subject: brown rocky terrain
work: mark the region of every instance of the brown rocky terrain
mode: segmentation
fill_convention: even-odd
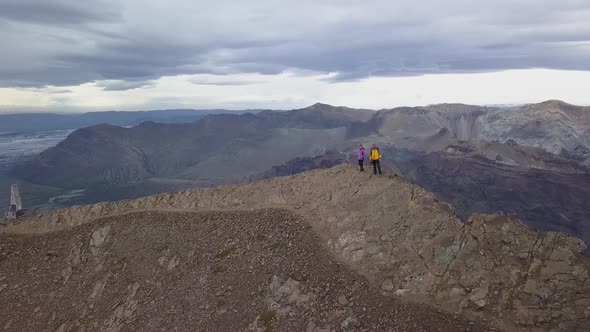
[[[437,311],[425,305],[409,304],[383,295],[364,278],[337,261],[323,248],[318,237],[300,217],[285,210],[259,210],[226,212],[140,212],[106,218],[70,230],[39,236],[0,237],[2,241],[2,303],[7,304],[0,312],[1,327],[9,331],[289,331],[377,330],[418,331],[483,330],[478,324]]]
[[[584,331],[590,323],[590,259],[581,253],[585,248],[583,241],[562,233],[536,233],[515,218],[501,214],[473,216],[464,224],[455,216],[453,207],[436,199],[434,195],[395,176],[375,177],[357,172],[354,167],[342,165],[326,170],[320,170],[238,186],[229,186],[158,195],[135,200],[73,207],[34,217],[3,229],[3,242],[21,252],[3,251],[2,271],[14,271],[16,266],[25,266],[20,273],[28,276],[21,282],[3,275],[2,302],[21,296],[34,315],[45,311],[36,308],[42,301],[22,295],[35,294],[27,287],[34,285],[33,276],[47,268],[33,265],[34,259],[81,264],[85,267],[61,265],[52,272],[57,285],[72,281],[71,291],[82,290],[74,282],[86,285],[83,301],[92,301],[92,294],[101,292],[103,273],[96,279],[80,278],[79,272],[105,271],[105,263],[73,263],[80,261],[93,262],[95,255],[109,260],[110,276],[121,282],[115,304],[109,302],[90,318],[82,313],[61,318],[64,330],[88,323],[88,328],[111,326],[134,329],[135,313],[144,312],[144,290],[159,294],[158,286],[149,286],[147,279],[157,283],[159,270],[180,268],[178,277],[182,278],[189,257],[178,252],[175,246],[211,246],[193,251],[202,272],[245,254],[244,262],[226,265],[221,275],[231,277],[229,270],[248,271],[252,262],[269,264],[272,260],[270,253],[258,253],[256,238],[280,249],[285,245],[303,249],[302,257],[295,255],[295,249],[281,256],[287,266],[324,248],[337,260],[366,278],[368,298],[350,293],[338,303],[381,303],[374,291],[403,302],[424,303],[487,325],[505,330],[559,330]],[[255,328],[264,328],[264,322],[276,320],[279,328],[311,326],[325,328],[327,324],[339,330],[348,316],[337,314],[333,306],[318,310],[333,318],[320,319],[315,316],[297,316],[300,309],[294,302],[275,300],[281,306],[291,306],[293,320],[286,320],[279,308],[268,314],[262,304],[255,304],[247,321]],[[272,290],[286,286],[279,293],[315,294],[309,298],[321,297],[318,286],[332,281],[309,282],[309,272],[278,274],[274,286],[269,272],[259,279],[264,281],[258,299],[272,297]],[[186,315],[198,315],[186,305],[177,305],[176,309],[159,307],[146,316],[159,322],[165,313],[175,317],[175,309]],[[437,329],[459,330],[471,325],[447,317],[438,321],[423,321]],[[259,214],[269,213],[276,224],[284,224],[280,231],[254,231],[260,224],[252,220],[266,219]],[[225,219],[231,225],[248,224],[239,228],[240,238],[226,237],[220,233],[235,231],[217,226],[224,223],[206,223],[207,218]],[[305,236],[294,229],[310,225],[321,245],[312,247],[314,240],[288,241],[291,236]],[[339,285],[353,286],[356,279],[363,288],[363,279],[349,273]],[[205,301],[203,312],[213,315],[224,308],[212,308],[214,301]],[[46,245],[60,236],[65,237],[57,250]],[[330,270],[328,264],[295,271]],[[394,330],[395,316],[380,316]],[[138,277],[125,279],[120,271],[136,272]],[[329,295],[335,306],[340,295],[338,291]],[[188,239],[189,234],[203,234],[206,238]],[[39,253],[31,253],[25,248],[39,246]],[[400,329],[421,329],[417,326],[400,325]],[[190,291],[179,291],[179,298],[185,299]],[[243,280],[251,280],[248,273],[238,273]],[[379,324],[373,316],[364,324]],[[302,259],[309,264],[322,259]],[[193,223],[183,223],[183,218],[194,219]],[[294,283],[301,288],[297,291],[290,290]],[[195,277],[187,279],[196,284],[200,280]],[[64,309],[73,305],[68,301],[64,301]],[[353,308],[352,317],[361,322]],[[277,209],[270,212],[259,212],[267,208]],[[273,240],[263,238],[270,232]],[[232,287],[231,292],[239,292],[239,288]],[[361,325],[379,329],[377,325]],[[214,293],[225,294],[221,288]],[[141,230],[133,225],[145,225]],[[137,259],[122,259],[136,255]],[[427,317],[439,317],[431,313]]]
[[[382,162],[382,166],[391,172],[436,194],[439,199],[453,204],[456,213],[464,222],[474,213],[494,213],[500,211],[516,216],[529,226],[538,231],[557,231],[569,233],[590,243],[590,211],[587,203],[590,199],[590,169],[577,162],[548,152],[542,149],[520,145],[511,140],[505,143],[498,142],[472,141],[450,145],[442,151],[423,153],[387,146],[380,149],[386,158]],[[356,153],[352,152],[347,154],[333,152],[320,156],[294,159],[280,166],[275,166],[253,178],[255,180],[295,174],[318,168],[328,168],[344,162],[356,163]]]

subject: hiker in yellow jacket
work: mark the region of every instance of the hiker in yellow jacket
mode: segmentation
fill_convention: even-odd
[[[380,175],[382,174],[381,165],[380,167],[381,154],[376,144],[373,144],[370,153],[370,159],[373,165],[374,173],[376,175],[378,170]]]

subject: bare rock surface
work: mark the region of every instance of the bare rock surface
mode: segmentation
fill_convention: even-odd
[[[427,303],[506,330],[585,330],[590,323],[590,259],[582,254],[585,247],[583,241],[561,233],[536,233],[516,219],[506,215],[475,215],[464,225],[454,214],[453,207],[436,199],[433,194],[393,176],[376,177],[358,172],[351,166],[342,165],[326,170],[321,170],[239,186],[229,186],[152,196],[136,200],[74,207],[31,218],[22,223],[5,228],[4,233],[35,234],[66,230],[108,216],[141,222],[133,212],[150,210],[171,211],[249,211],[268,208],[286,209],[295,212],[319,235],[319,241],[338,260],[366,277],[372,286],[384,295],[407,301]],[[302,278],[290,275],[277,275],[281,298],[288,299],[285,305],[294,306],[290,300],[293,292],[313,302]],[[121,289],[131,310],[134,299],[132,283],[126,283],[125,290]],[[153,260],[166,269],[175,255],[160,255]],[[98,242],[106,235],[106,243],[120,232],[111,227],[107,234],[99,231]],[[95,259],[91,254],[74,253],[72,261]],[[112,320],[118,322],[124,320],[126,310]],[[170,269],[175,272],[183,263],[181,258],[178,265]],[[312,329],[326,327],[309,323]],[[241,229],[246,232],[251,230],[249,224]],[[104,248],[98,248],[98,256],[103,255]],[[69,283],[76,275],[73,271]],[[6,288],[0,296],[6,296]],[[339,303],[337,294],[334,303]]]
[[[2,283],[9,285],[0,292],[0,302],[6,304],[0,312],[0,328],[9,331],[368,331],[372,330],[421,331],[438,331],[483,330],[481,325],[437,310],[427,305],[411,304],[381,294],[371,283],[344,264],[336,261],[302,218],[286,210],[271,209],[251,212],[140,212],[105,218],[99,221],[61,232],[34,236],[16,236],[0,235],[3,245],[1,265]],[[46,260],[49,251],[56,252],[57,260]],[[100,250],[96,251],[96,234],[101,234]],[[69,270],[67,277],[62,274],[63,270]]]

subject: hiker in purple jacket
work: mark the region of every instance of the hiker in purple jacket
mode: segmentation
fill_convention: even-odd
[[[364,167],[363,165],[365,157],[365,150],[363,146],[361,144],[358,151],[358,161],[361,173],[362,172],[364,171]]]

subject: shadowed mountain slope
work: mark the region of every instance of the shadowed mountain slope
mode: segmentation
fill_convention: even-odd
[[[503,155],[512,155],[513,159],[497,156],[493,160],[491,154],[488,159],[484,155],[464,147],[456,146],[444,151],[414,156],[412,160],[396,163],[405,178],[437,194],[440,199],[451,203],[456,207],[458,215],[465,220],[473,213],[484,213],[505,212],[521,218],[528,226],[540,231],[560,231],[575,235],[590,242],[590,210],[587,203],[590,198],[590,178],[588,169],[575,164],[568,168],[568,162],[557,158],[545,160],[535,159],[536,168],[526,163],[513,150]],[[557,166],[564,171],[556,171]],[[522,162],[522,166],[517,163]]]
[[[149,121],[133,128],[123,128],[104,124],[77,130],[56,146],[45,151],[31,161],[15,169],[14,176],[37,183],[52,184],[69,188],[102,184],[124,184],[152,177],[166,177],[208,181],[212,184],[238,181],[299,156],[312,156],[325,153],[328,148],[340,147],[346,138],[346,126],[371,114],[371,111],[356,110],[343,108],[333,109],[322,104],[305,109],[283,112],[266,111],[258,115],[249,114],[237,115],[212,115],[191,124],[157,124]]]
[[[229,115],[210,115],[192,124],[159,124],[148,122],[132,128],[123,128],[106,125],[100,125],[78,130],[57,146],[49,149],[32,160],[18,166],[13,173],[15,177],[41,184],[62,186],[70,188],[100,184],[125,184],[153,177],[189,179],[214,184],[238,182],[298,157],[314,157],[332,150],[348,152],[359,143],[377,142],[384,146],[392,145],[416,151],[429,152],[444,150],[448,146],[463,141],[481,140],[507,142],[512,140],[520,144],[542,148],[550,152],[584,162],[590,155],[590,121],[589,109],[554,101],[524,106],[519,109],[507,109],[456,104],[444,104],[425,107],[405,107],[377,112],[318,104],[302,109],[282,112],[264,111],[257,114]]]

